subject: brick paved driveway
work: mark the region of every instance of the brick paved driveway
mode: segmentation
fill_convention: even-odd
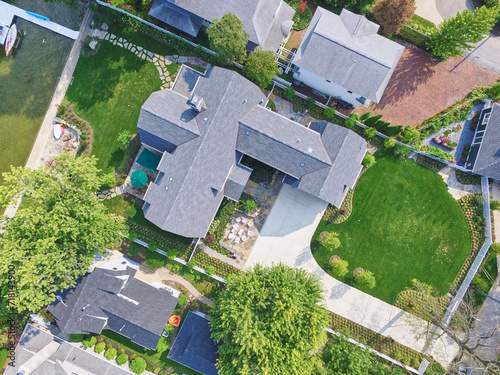
[[[387,87],[379,104],[372,103],[368,109],[361,106],[357,108],[355,112],[362,113],[370,110],[375,114],[382,114],[384,119],[394,125],[417,125],[426,119],[440,112],[456,102],[464,98],[470,91],[479,86],[491,85],[500,78],[500,74],[492,73],[481,68],[462,58],[451,58],[443,62],[439,62],[433,59],[424,51],[411,45],[405,45],[406,48]]]

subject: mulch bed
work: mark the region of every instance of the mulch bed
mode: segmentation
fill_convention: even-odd
[[[77,115],[73,107],[72,103],[69,103],[64,113],[59,115],[62,119],[81,130],[85,135],[80,137],[80,146],[82,154],[88,157],[91,155],[93,139],[93,131],[92,127],[88,121],[84,119]]]

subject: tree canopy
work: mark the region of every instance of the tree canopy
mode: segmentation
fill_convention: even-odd
[[[4,174],[4,182],[0,189],[0,205],[5,207],[14,202],[24,193],[22,206],[13,218],[2,217],[0,227],[4,232],[0,234],[0,277],[1,291],[0,318],[6,314],[7,296],[9,292],[8,279],[16,294],[12,302],[18,312],[37,311],[54,300],[56,291],[74,286],[77,278],[85,273],[94,257],[96,252],[102,254],[109,248],[118,246],[120,238],[119,231],[126,233],[122,220],[116,216],[108,213],[103,203],[99,201],[94,192],[99,188],[101,181],[95,158],[75,157],[68,154],[55,158],[57,166],[33,170],[21,167],[12,167],[11,171]],[[9,270],[13,272],[14,280],[9,277]]]
[[[439,31],[434,34],[429,42],[429,46],[433,56],[440,57],[446,59],[450,57],[459,57],[466,50],[474,48],[474,44],[483,39],[485,35],[491,30],[495,23],[500,11],[500,7],[487,8],[485,5],[472,12],[467,9],[462,12],[458,12],[456,16],[443,21]]]
[[[272,267],[258,266],[246,273],[233,274],[228,277],[226,289],[220,293],[211,315],[212,338],[222,343],[219,349],[219,360],[217,366],[221,375],[248,374],[272,374],[307,375],[321,367],[320,358],[312,353],[320,349],[326,342],[326,333],[323,328],[328,325],[328,315],[323,305],[322,287],[318,277],[303,270],[289,267],[283,264]]]
[[[275,59],[275,54],[271,51],[264,51],[259,48],[248,59],[243,69],[243,74],[248,78],[261,87],[265,88],[271,84],[272,80],[278,73],[278,65]]]
[[[374,5],[372,12],[377,22],[381,25],[383,34],[386,36],[391,36],[395,34],[398,34],[401,29],[412,17],[416,9],[415,0],[380,0]]]
[[[215,19],[212,25],[207,30],[210,48],[215,52],[223,59],[233,61],[243,61],[246,55],[246,43],[250,35],[244,30],[244,26],[240,19],[236,15],[229,13],[223,15],[221,19]]]

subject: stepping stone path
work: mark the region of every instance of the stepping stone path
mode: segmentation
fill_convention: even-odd
[[[160,78],[162,82],[161,89],[170,89],[172,86],[174,81],[170,75],[167,66],[172,64],[173,62],[181,64],[187,63],[200,66],[206,69],[208,69],[211,65],[197,57],[172,55],[174,56],[164,56],[153,53],[120,37],[115,36],[115,35],[102,30],[97,31],[92,31],[91,35],[104,40],[109,41],[114,45],[127,49],[140,58],[154,63],[158,70]]]
[[[112,189],[108,190],[106,190],[96,193],[99,199],[103,200],[104,199],[108,199],[116,197],[117,195],[121,195],[125,193],[125,187],[123,186],[117,186]]]

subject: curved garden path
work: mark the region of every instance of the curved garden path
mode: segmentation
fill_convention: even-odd
[[[385,336],[390,337],[399,343],[424,354],[427,350],[425,340],[417,335],[409,320],[419,319],[400,309],[339,281],[326,273],[317,263],[311,251],[310,242],[327,206],[327,203],[311,195],[289,186],[284,185],[279,195],[246,263],[244,268],[249,268],[256,264],[270,265],[274,263],[282,262],[294,267],[299,267],[320,277],[323,283],[326,307],[330,311]],[[445,338],[437,342],[433,357],[446,368],[456,355],[459,347],[449,338]]]

